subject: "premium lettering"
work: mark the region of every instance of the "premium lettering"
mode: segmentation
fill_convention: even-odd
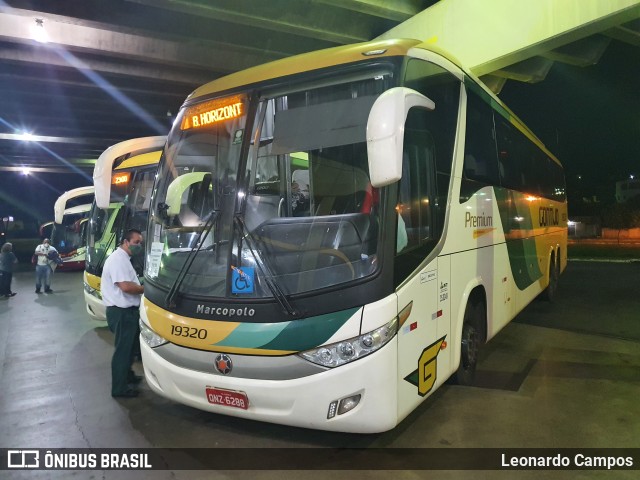
[[[493,220],[492,216],[485,216],[484,214],[480,215],[473,215],[472,216],[470,212],[466,212],[465,217],[465,227],[471,227],[475,228],[480,227],[493,227]]]

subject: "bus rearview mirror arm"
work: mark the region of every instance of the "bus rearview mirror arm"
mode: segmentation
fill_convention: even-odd
[[[368,119],[366,133],[368,158],[371,183],[373,187],[382,187],[400,180],[402,173],[404,127],[409,110],[414,107],[425,108],[429,110],[435,110],[435,103],[427,97],[412,89],[404,87],[395,87],[385,92],[378,97],[371,108]]]

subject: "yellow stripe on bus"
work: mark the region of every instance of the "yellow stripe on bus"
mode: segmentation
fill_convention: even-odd
[[[242,322],[234,322],[198,319],[174,314],[160,308],[145,298],[143,306],[151,328],[159,335],[175,344],[190,348],[225,353],[268,356],[280,356],[295,353],[295,351],[281,350],[275,350],[215,345],[228,337],[237,327],[242,326]]]
[[[162,150],[150,152],[132,157],[125,160],[114,169],[116,170],[138,167],[147,165],[156,164],[159,162],[162,152]]]

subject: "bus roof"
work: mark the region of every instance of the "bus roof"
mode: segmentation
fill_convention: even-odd
[[[378,58],[390,56],[405,55],[409,49],[421,43],[420,41],[412,39],[396,39],[392,40],[375,41],[335,47],[289,57],[246,69],[215,80],[204,85],[195,90],[187,99],[188,101],[199,97],[229,90],[242,86],[276,78],[319,69],[336,65],[351,63],[368,58],[367,53]],[[374,54],[368,52],[382,51]]]
[[[79,205],[65,209],[64,214],[64,215],[68,215],[82,213],[86,212],[90,210],[92,206],[92,204],[82,204],[84,205]],[[60,223],[62,222],[58,222],[56,223]]]
[[[155,136],[130,139],[111,146],[104,151],[97,160],[93,173],[94,185],[96,189],[95,198],[96,203],[99,208],[108,208],[109,204],[112,178],[113,165],[116,160],[126,155],[131,155],[135,156],[141,152],[145,152],[162,150],[166,141],[166,136]]]
[[[81,196],[90,195],[94,194],[94,186],[86,186],[77,188],[64,192],[56,201],[54,205],[54,215],[55,223],[61,224],[63,215],[66,211],[66,205],[68,200]]]

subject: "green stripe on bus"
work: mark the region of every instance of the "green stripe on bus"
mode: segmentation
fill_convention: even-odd
[[[494,188],[506,242],[512,275],[518,289],[523,290],[539,279],[542,275],[538,265],[536,246],[533,235],[533,224],[526,195],[518,192],[499,187]],[[513,232],[517,232],[514,238],[508,238]]]
[[[288,322],[270,323],[242,323],[226,337],[221,341],[214,344],[215,346],[269,350],[296,351],[301,351],[316,347],[324,343],[357,312],[361,309],[357,307],[351,309]]]

